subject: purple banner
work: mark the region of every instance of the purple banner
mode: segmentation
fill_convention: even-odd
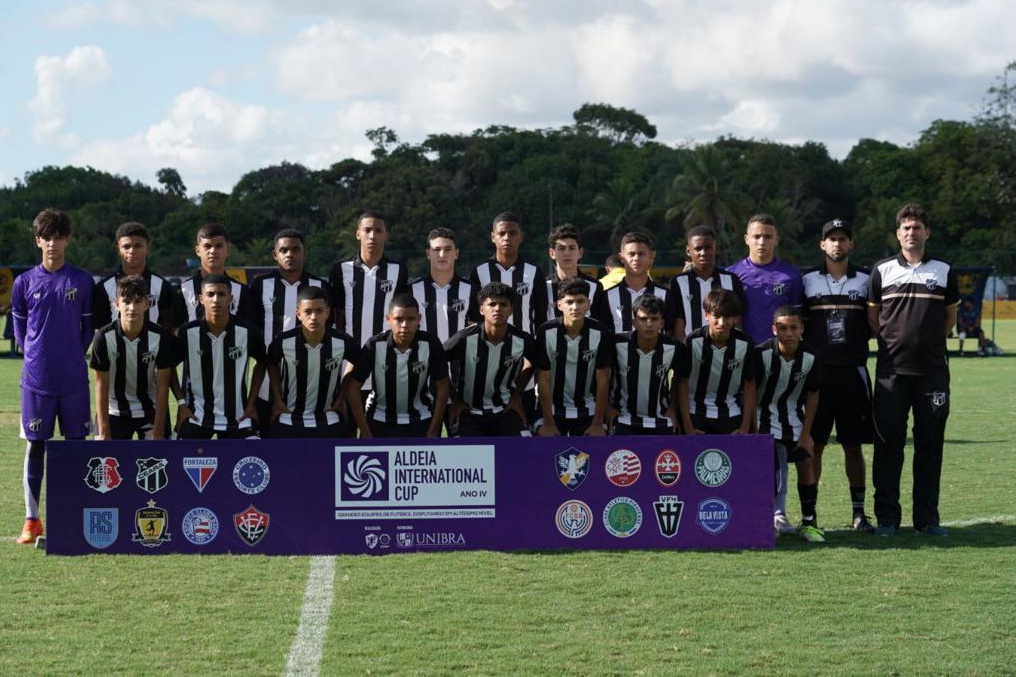
[[[69,555],[98,553],[256,553],[280,555],[369,554],[462,549],[628,549],[632,548],[727,549],[774,548],[772,437],[750,436],[667,436],[583,438],[491,438],[420,440],[311,440],[110,442],[66,441],[48,444],[47,511],[47,553]]]

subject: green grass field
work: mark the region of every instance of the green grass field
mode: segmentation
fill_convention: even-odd
[[[1016,321],[999,322],[996,338],[1009,357],[954,359],[952,411],[947,436],[941,509],[950,537],[931,541],[905,530],[893,540],[846,531],[850,510],[845,479],[834,446],[827,451],[819,504],[820,521],[830,530],[824,546],[783,538],[773,552],[469,552],[324,558],[243,556],[120,556],[52,557],[12,542],[23,520],[21,477],[24,448],[16,433],[18,360],[0,359],[0,469],[0,674],[284,674],[289,667],[320,664],[321,674],[429,673],[642,674],[1014,674],[1016,667],[1016,449],[1012,419],[1016,370]],[[331,603],[301,611],[311,576],[310,593]],[[291,652],[299,626],[301,643]]]

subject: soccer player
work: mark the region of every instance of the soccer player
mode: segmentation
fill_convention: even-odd
[[[599,319],[616,333],[625,333],[632,330],[634,300],[644,294],[654,295],[663,300],[666,308],[670,307],[668,289],[653,282],[650,273],[656,254],[655,242],[648,234],[634,231],[625,234],[621,240],[619,256],[624,268],[624,277],[618,284],[606,290],[604,304]],[[669,330],[672,321],[667,311],[665,330]]]
[[[536,374],[538,402],[542,418],[536,433],[541,436],[605,436],[604,424],[609,394],[610,368],[613,360],[611,335],[607,327],[593,318],[586,317],[589,305],[588,284],[580,278],[570,278],[560,282],[558,289],[558,307],[563,316],[547,322],[537,331],[534,363]]]
[[[772,435],[774,439],[778,483],[787,475],[779,470],[791,460],[795,462],[798,479],[798,492],[801,505],[802,521],[796,531],[806,542],[825,542],[824,533],[818,528],[816,512],[818,486],[812,461],[814,446],[811,430],[819,400],[819,373],[818,358],[814,351],[802,341],[803,323],[801,309],[791,306],[783,306],[774,312],[772,332],[775,337],[757,346],[758,369],[756,375],[758,399],[758,433]],[[777,537],[783,533],[774,519]],[[780,494],[778,485],[774,494]]]
[[[899,254],[876,264],[872,271],[868,299],[869,324],[878,341],[874,398],[874,418],[875,436],[873,462],[874,509],[877,522],[876,533],[883,536],[894,536],[901,523],[900,487],[909,412],[913,410],[913,526],[920,535],[947,536],[947,530],[941,526],[938,508],[945,427],[949,413],[949,369],[946,357],[946,338],[955,323],[959,299],[957,273],[949,263],[926,255],[926,243],[931,234],[927,212],[917,204],[907,204],[897,212],[896,236],[902,247]]]
[[[519,436],[527,432],[526,417],[522,403],[522,392],[531,375],[534,344],[529,335],[508,323],[516,297],[513,289],[502,282],[491,282],[481,287],[476,298],[483,323],[471,325],[453,335],[444,345],[448,361],[456,374],[449,411],[449,436],[454,437],[483,436]]]
[[[163,277],[153,273],[147,266],[147,259],[150,249],[150,232],[143,224],[136,222],[125,222],[118,227],[115,234],[116,249],[120,260],[115,271],[95,284],[93,296],[93,327],[103,327],[117,318],[116,300],[117,296],[117,283],[123,276],[142,276],[149,292],[149,302],[148,317],[152,322],[172,331],[173,327],[173,310],[176,294],[171,284]]]
[[[97,330],[92,346],[90,365],[94,372],[97,432],[95,440],[146,439],[166,439],[168,396],[171,374],[177,363],[175,350],[171,334],[148,317],[150,295],[144,278],[139,275],[127,275],[117,279],[114,300],[117,319]]]
[[[592,317],[602,317],[603,312],[600,307],[604,301],[603,288],[598,280],[580,271],[578,265],[584,254],[579,231],[574,225],[566,223],[553,229],[548,237],[548,254],[555,266],[547,278],[548,292],[548,318],[559,317],[561,314],[556,305],[558,286],[561,280],[572,277],[577,277],[586,281],[589,285],[590,310],[588,314]]]
[[[230,246],[225,228],[219,223],[208,223],[201,227],[196,234],[195,250],[200,262],[200,270],[193,276],[183,281],[178,299],[178,307],[173,316],[174,322],[183,323],[199,320],[203,315],[205,307],[201,300],[203,292],[203,277],[213,274],[226,276],[225,267],[230,251]],[[227,276],[231,287],[231,301],[230,313],[248,322],[257,322],[256,307],[249,288],[244,284]]]
[[[351,371],[361,348],[351,337],[330,327],[330,294],[321,286],[304,285],[298,292],[296,302],[297,325],[275,336],[268,349],[268,370],[273,398],[270,428],[272,438],[326,438],[349,437],[351,429],[341,380]]]
[[[178,437],[182,439],[237,439],[256,438],[256,388],[265,369],[266,354],[260,331],[248,322],[231,314],[233,280],[223,274],[213,273],[202,277],[199,300],[203,309],[202,317],[183,325],[178,331],[178,356],[183,362],[184,396],[178,400]],[[247,374],[250,361],[256,362],[254,390],[248,394]]]
[[[865,513],[866,475],[862,444],[873,442],[871,384],[867,368],[870,331],[867,322],[867,295],[870,273],[851,264],[849,256],[854,245],[849,222],[837,219],[824,224],[819,245],[824,255],[824,264],[806,271],[803,277],[806,317],[804,340],[818,353],[822,366],[819,402],[811,432],[814,443],[813,463],[816,482],[821,481],[823,453],[835,423],[837,438],[844,451],[844,461],[852,508],[852,526],[855,531],[872,532],[873,527]]]
[[[679,418],[676,408],[677,373],[680,347],[676,340],[663,334],[665,309],[662,300],[652,295],[641,295],[633,303],[633,330],[626,334],[615,334],[614,339],[614,369],[612,405],[608,409],[608,420],[614,421],[614,435],[666,434],[676,431]]]
[[[428,232],[425,254],[429,264],[429,274],[410,282],[410,291],[422,309],[420,329],[436,335],[443,343],[466,326],[468,312],[473,302],[473,284],[456,274],[455,263],[459,257],[455,231],[440,226]]]
[[[297,298],[300,291],[306,287],[315,287],[324,290],[329,303],[332,295],[330,286],[323,278],[310,274],[305,268],[306,250],[303,232],[292,228],[287,228],[278,232],[273,239],[272,257],[277,266],[276,270],[257,277],[249,287],[256,306],[256,325],[263,329],[263,340],[267,347],[279,333],[293,329],[297,323]],[[257,401],[261,437],[270,437],[272,414],[268,380],[263,379]]]
[[[15,342],[25,356],[21,379],[21,433],[27,444],[23,483],[26,509],[26,519],[17,543],[32,544],[45,531],[39,515],[39,504],[44,472],[46,441],[53,437],[57,418],[63,435],[66,439],[84,439],[89,431],[89,385],[85,355],[92,338],[92,295],[94,282],[87,272],[66,262],[65,251],[72,236],[72,225],[67,213],[46,208],[33,219],[35,243],[42,253],[42,263],[17,276],[12,286],[11,301]]]
[[[376,211],[365,211],[357,219],[356,238],[359,243],[359,252],[351,259],[334,264],[328,278],[334,295],[335,319],[337,329],[352,336],[361,346],[385,328],[386,313],[395,294],[403,291],[407,285],[407,272],[404,264],[385,257],[385,246],[389,236],[388,226],[383,216]]]
[[[690,262],[690,268],[672,278],[670,288],[671,297],[676,311],[673,328],[673,336],[683,343],[689,333],[705,325],[705,313],[702,307],[702,302],[706,294],[713,289],[727,289],[735,292],[744,306],[744,292],[739,278],[732,273],[716,266],[716,233],[711,227],[704,225],[697,225],[686,232],[686,254]]]
[[[754,345],[749,337],[736,328],[741,316],[741,305],[736,295],[730,290],[711,290],[703,301],[707,324],[691,333],[686,340],[686,349],[680,352],[678,378],[678,406],[684,434],[746,434],[751,431],[754,421],[756,401]]]
[[[446,357],[440,341],[432,334],[419,330],[420,316],[418,304],[411,294],[403,292],[395,295],[389,307],[386,320],[390,328],[368,340],[352,373],[348,393],[351,411],[363,438],[378,437],[440,437],[450,392]],[[373,379],[373,389],[368,398],[365,412],[360,397],[361,387],[369,379]]]

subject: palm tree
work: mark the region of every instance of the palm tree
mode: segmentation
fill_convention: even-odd
[[[686,230],[700,224],[711,226],[716,232],[719,245],[725,249],[732,245],[738,219],[739,207],[744,198],[733,185],[732,173],[722,152],[713,145],[704,145],[692,151],[683,169],[674,179],[667,195],[667,201],[670,206],[666,213],[666,219],[670,221],[683,216],[683,224]]]

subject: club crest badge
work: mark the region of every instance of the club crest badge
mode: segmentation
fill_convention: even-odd
[[[183,467],[186,474],[200,494],[208,484],[212,476],[218,468],[218,457],[184,457],[182,460]]]
[[[666,496],[660,496],[658,500],[653,502],[653,505],[658,525],[661,535],[667,538],[672,538],[678,533],[681,517],[683,512],[684,504],[676,495],[670,495]]]
[[[570,500],[561,504],[555,515],[555,523],[559,532],[567,538],[576,539],[586,536],[590,531],[594,522],[592,510],[585,502],[578,500]]]
[[[679,481],[681,473],[681,464],[680,459],[675,451],[668,449],[664,449],[656,456],[654,467],[656,478],[659,484],[665,487],[672,487]]]
[[[604,509],[602,518],[604,526],[613,536],[620,538],[626,538],[635,534],[642,525],[643,517],[641,509],[633,499],[622,496],[609,501]]]
[[[255,456],[248,456],[238,460],[233,469],[233,480],[237,489],[246,494],[251,495],[260,493],[267,487],[270,481],[270,470],[268,464],[260,458]]]
[[[154,500],[148,500],[147,506],[136,511],[135,516],[135,531],[131,539],[146,547],[157,547],[170,540],[172,535],[168,532],[169,519],[167,510],[157,506]]]
[[[209,509],[202,507],[196,507],[186,513],[181,524],[181,529],[186,540],[195,545],[204,545],[214,540],[219,530],[219,523],[215,514]]]
[[[83,508],[83,534],[86,542],[94,548],[99,549],[106,549],[118,539],[119,508]]]
[[[564,486],[573,491],[582,485],[588,475],[589,455],[572,447],[555,455],[555,465],[559,479]]]
[[[696,515],[696,523],[707,533],[714,536],[724,531],[730,523],[732,511],[728,503],[720,498],[713,497],[704,499],[699,502]]]
[[[115,457],[92,457],[88,462],[88,470],[84,479],[87,486],[100,493],[104,494],[115,489],[121,485],[122,477],[119,471],[119,463]]]
[[[260,511],[251,504],[244,511],[233,516],[233,522],[237,534],[247,545],[253,548],[265,537],[270,523],[270,515]]]
[[[608,457],[605,464],[605,472],[608,479],[612,484],[618,487],[627,487],[633,485],[640,477],[642,468],[640,458],[633,452],[626,449],[620,449],[611,453]]]
[[[167,459],[163,458],[158,458],[151,457],[136,460],[138,471],[136,481],[137,486],[148,493],[153,494],[165,488],[168,484],[168,474],[166,469],[168,465]]]
[[[701,484],[708,487],[719,487],[728,481],[732,471],[732,466],[729,456],[720,449],[708,449],[699,454],[694,465],[695,475]]]

